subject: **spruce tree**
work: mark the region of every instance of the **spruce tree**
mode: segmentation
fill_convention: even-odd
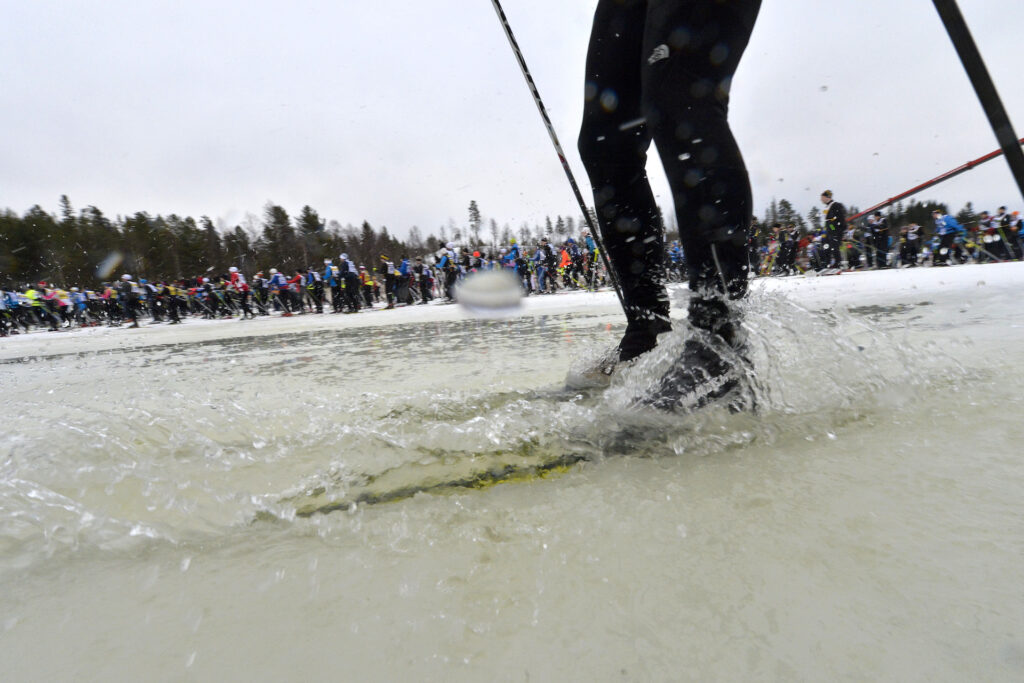
[[[303,251],[303,267],[313,266],[313,260],[319,258],[322,251],[320,237],[324,230],[325,225],[321,220],[317,212],[307,205],[302,208],[297,221],[298,235]]]
[[[480,211],[475,200],[471,200],[468,208],[469,230],[472,237],[474,246],[480,244],[480,234],[483,222]]]

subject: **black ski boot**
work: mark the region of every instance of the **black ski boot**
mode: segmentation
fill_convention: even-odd
[[[731,411],[752,410],[755,406],[747,348],[737,315],[722,299],[693,298],[689,308],[690,323],[697,333],[684,341],[682,352],[671,364],[650,393],[640,398],[638,403],[673,412],[689,413],[713,404],[726,403]]]

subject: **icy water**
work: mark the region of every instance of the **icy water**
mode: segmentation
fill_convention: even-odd
[[[498,321],[398,319],[361,318],[361,326],[300,329],[235,338],[169,332],[138,344],[112,344],[83,335],[78,350],[55,352],[21,341],[0,357],[0,657],[4,680],[894,680],[1021,680],[1024,676],[1024,448],[1024,310],[1021,271],[988,266],[961,273],[958,288],[922,280],[917,292],[890,296],[886,277],[923,277],[912,273],[850,275],[848,283],[871,283],[869,294],[840,297],[841,306],[794,281],[755,286],[747,318],[758,376],[756,413],[709,410],[691,417],[669,417],[631,407],[631,401],[688,333],[682,325],[653,357],[598,395],[561,392],[566,369],[616,341],[622,324],[613,304]]]

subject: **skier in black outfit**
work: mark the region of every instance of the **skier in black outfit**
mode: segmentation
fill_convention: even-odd
[[[826,254],[826,269],[837,272],[841,264],[841,254],[840,250],[841,240],[846,231],[846,211],[844,205],[834,200],[831,190],[824,190],[821,195],[821,201],[826,207],[824,233]]]
[[[419,286],[421,298],[420,304],[426,304],[434,298],[431,293],[432,275],[429,265],[424,263],[422,257],[416,257],[414,271],[419,279]]]
[[[587,57],[584,112],[578,147],[591,182],[603,242],[622,289],[627,326],[617,351],[618,361],[627,361],[655,348],[657,335],[671,329],[664,265],[664,227],[646,175],[647,149],[655,141],[672,193],[686,259],[690,289],[689,317],[691,324],[735,346],[739,344],[736,313],[728,301],[745,296],[749,270],[746,240],[753,212],[749,175],[727,120],[729,86],[751,35],[761,0],[598,0]],[[681,364],[697,366],[689,375],[721,375],[729,369],[721,359],[709,361],[702,350],[687,347]]]
[[[870,231],[866,237],[866,243],[867,264],[869,268],[873,266],[880,269],[887,268],[887,258],[889,247],[889,227],[887,218],[880,211],[876,211],[868,218],[868,226]]]
[[[118,292],[118,298],[122,305],[123,309],[123,318],[133,323],[128,327],[135,328],[139,327],[136,311],[138,296],[136,291],[137,287],[131,280],[131,275],[124,274],[117,288]]]
[[[360,308],[359,298],[360,288],[360,279],[358,270],[353,262],[348,260],[348,254],[341,254],[339,258],[339,267],[341,272],[344,285],[344,295],[347,307],[346,313],[357,313]]]
[[[396,293],[396,270],[393,262],[385,255],[380,255],[380,273],[384,276],[387,305],[386,309],[392,309],[395,307]]]

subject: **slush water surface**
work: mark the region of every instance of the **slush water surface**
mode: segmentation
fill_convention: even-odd
[[[796,285],[756,286],[746,306],[759,410],[741,415],[713,409],[685,418],[632,408],[632,398],[655,377],[659,356],[624,372],[606,393],[562,392],[565,373],[616,342],[623,325],[612,299],[574,311],[551,308],[496,322],[372,312],[356,327],[331,320],[237,335],[186,329],[141,337],[65,336],[56,350],[22,340],[3,349],[0,454],[0,656],[7,680],[101,679],[414,680],[1020,680],[1024,673],[1024,525],[1021,521],[1024,353],[1024,316],[1019,271],[971,270],[969,285],[945,288],[931,274],[912,295],[889,296],[881,274],[864,274],[871,295],[825,299]],[[681,323],[655,353],[667,359],[688,333]],[[387,503],[357,496],[368,488],[392,496]],[[506,484],[479,475],[512,471]]]

